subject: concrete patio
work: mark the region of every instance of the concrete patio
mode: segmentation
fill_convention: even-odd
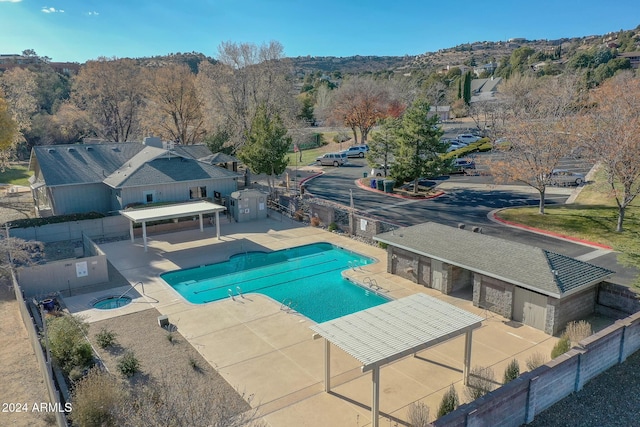
[[[65,298],[65,303],[73,313],[81,313],[90,322],[155,306],[231,385],[252,398],[251,404],[258,407],[264,419],[272,427],[315,426],[366,426],[371,424],[371,376],[361,372],[357,361],[334,346],[331,353],[332,393],[323,392],[323,340],[313,340],[309,327],[313,322],[301,315],[281,310],[281,303],[259,294],[250,294],[203,305],[195,305],[187,302],[158,277],[163,272],[222,261],[239,252],[262,250],[275,250],[322,241],[331,243],[377,259],[376,263],[347,271],[346,276],[360,283],[366,278],[374,278],[387,296],[395,299],[422,292],[485,318],[481,327],[474,332],[470,365],[491,366],[499,382],[507,364],[515,357],[524,371],[527,357],[537,351],[548,356],[557,339],[530,327],[522,325],[472,306],[469,295],[447,296],[386,273],[386,251],[322,229],[304,226],[285,218],[281,221],[270,219],[262,222],[221,225],[221,240],[215,239],[215,227],[173,233],[148,237],[148,252],[144,252],[141,238],[99,245],[110,261],[131,284],[144,282],[144,295],[140,284],[128,292],[134,303],[119,309],[106,311],[88,308],[88,301],[103,295],[118,295],[127,290],[122,288]],[[464,401],[462,379],[464,340],[463,335],[381,368],[380,421],[407,425],[407,408],[412,402],[421,401],[428,405],[433,419],[444,392],[452,383]]]

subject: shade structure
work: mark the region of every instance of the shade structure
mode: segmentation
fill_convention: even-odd
[[[445,302],[421,293],[410,296],[310,327],[315,333],[314,338],[325,338],[325,390],[330,391],[330,343],[335,345],[362,363],[362,372],[371,371],[373,388],[372,405],[372,423],[374,427],[378,425],[379,375],[380,367],[457,336],[466,334],[463,372],[465,383],[468,377],[471,351],[472,331],[481,326],[482,318]]]
[[[203,227],[202,214],[215,213],[216,221],[216,235],[218,239],[220,238],[219,217],[219,212],[226,210],[224,206],[205,201],[193,202],[142,209],[128,210],[121,210],[119,213],[130,220],[130,232],[131,240],[134,241],[133,228],[133,223],[142,223],[144,250],[147,251],[146,222],[190,216],[194,215],[198,215],[200,224],[200,230],[203,231]]]

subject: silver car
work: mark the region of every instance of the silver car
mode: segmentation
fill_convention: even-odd
[[[585,175],[581,173],[574,172],[564,169],[554,169],[549,177],[549,181],[550,185],[560,186],[575,185],[579,186],[585,182]]]
[[[317,158],[316,161],[320,163],[320,165],[325,166],[334,166],[338,167],[347,163],[347,155],[343,151],[339,153],[327,153]]]

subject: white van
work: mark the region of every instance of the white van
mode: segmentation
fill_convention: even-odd
[[[344,151],[340,153],[327,153],[317,158],[316,161],[320,163],[320,165],[325,166],[334,166],[338,167],[347,163],[347,155]]]

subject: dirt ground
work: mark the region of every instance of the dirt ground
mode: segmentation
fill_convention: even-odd
[[[206,384],[206,389],[212,391],[212,395],[225,395],[225,402],[236,414],[250,409],[249,405],[244,401],[240,394],[221,377],[186,339],[182,337],[178,331],[170,333],[159,326],[157,318],[161,315],[156,309],[148,309],[140,312],[124,315],[90,324],[88,336],[94,347],[111,373],[118,375],[117,364],[120,357],[128,350],[132,350],[140,362],[142,372],[133,377],[132,381],[146,381],[149,377],[157,379],[163,378],[170,384],[178,384],[182,382],[185,371],[196,370],[198,374],[196,378],[202,384],[193,384],[194,388]],[[105,350],[100,348],[97,344],[95,335],[103,328],[116,333],[117,347]]]
[[[2,378],[0,389],[0,426],[40,426],[55,425],[55,419],[42,413],[32,412],[33,405],[48,401],[45,385],[34,354],[27,332],[20,315],[17,301],[13,299],[9,290],[7,281],[0,278],[0,378]],[[22,405],[27,404],[27,412],[16,412],[16,406],[9,406],[13,403]],[[54,421],[50,425],[49,421]]]

